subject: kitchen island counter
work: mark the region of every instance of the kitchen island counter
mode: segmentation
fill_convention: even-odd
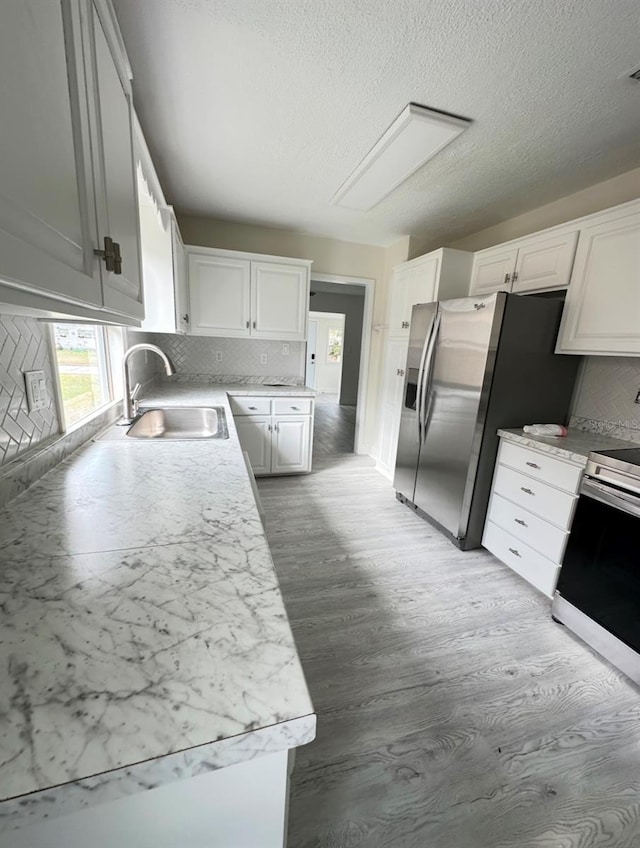
[[[169,384],[153,391],[140,405],[223,405],[230,431],[228,440],[164,441],[98,438],[68,458],[0,512],[0,559],[4,578],[0,587],[3,679],[0,688],[0,826],[6,829],[52,817],[309,742],[315,736],[315,717],[227,400],[228,387],[214,384]],[[260,386],[264,394],[284,391]]]

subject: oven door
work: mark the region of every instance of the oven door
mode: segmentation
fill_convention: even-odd
[[[640,559],[638,554],[640,539],[640,497],[586,477],[581,487],[579,500],[560,574],[556,594],[579,610],[634,651],[640,652]]]

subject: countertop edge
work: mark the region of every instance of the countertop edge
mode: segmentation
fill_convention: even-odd
[[[0,834],[49,820],[182,780],[187,779],[250,760],[263,755],[287,750],[307,744],[316,737],[316,714],[312,713],[273,725],[178,752],[28,794],[5,800],[0,803]]]
[[[590,452],[599,450],[633,448],[633,443],[614,438],[610,438],[582,430],[570,428],[566,437],[540,436],[523,433],[517,430],[509,429],[498,429],[497,435],[507,441],[537,450],[584,467]]]

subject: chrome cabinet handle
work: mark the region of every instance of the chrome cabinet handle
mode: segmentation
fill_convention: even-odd
[[[520,558],[521,558],[521,555],[517,549],[513,548],[509,548],[508,550],[514,555]]]
[[[534,495],[534,492],[530,489],[525,487],[521,487],[521,490],[525,493],[530,495]]]
[[[526,522],[524,520],[517,518],[515,518],[514,521],[518,524],[522,526],[526,527],[528,526]]]
[[[504,284],[508,284],[510,279],[510,274],[508,273],[505,274]]]
[[[511,282],[514,283],[517,281],[518,277],[518,272],[516,271],[514,271],[512,276],[511,278]]]
[[[249,406],[248,408],[251,410],[257,410],[257,407],[255,406]]]
[[[272,426],[270,423],[268,426],[268,431],[271,432],[272,430]]]
[[[403,321],[401,325],[402,328],[404,329],[409,328],[410,324],[411,323],[407,321]]]
[[[253,329],[256,329],[257,323],[256,321],[253,321]]]
[[[404,376],[405,372],[404,369],[397,368],[397,376]]]
[[[291,406],[290,408],[295,411],[299,411],[299,407],[295,406]]]
[[[535,469],[540,470],[540,466],[534,462],[527,461],[526,464],[528,466]]]
[[[248,319],[246,322],[246,328],[250,328],[250,322]]]

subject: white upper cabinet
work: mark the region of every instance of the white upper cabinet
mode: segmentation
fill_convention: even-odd
[[[251,272],[249,260],[218,256],[188,251],[189,274],[189,289],[191,333],[197,335],[236,337],[250,337],[250,308]]]
[[[60,311],[82,315],[86,306],[104,311],[107,321],[119,316],[128,323],[143,316],[139,243],[131,129],[130,76],[113,10],[106,0],[60,0],[56,2],[17,0],[3,6],[0,34],[0,113],[2,117],[2,154],[0,165],[0,301],[46,309],[58,302]],[[107,243],[109,269],[94,251],[105,249],[104,237],[113,240]]]
[[[306,323],[309,306],[309,270],[307,265],[295,265],[261,261],[251,261],[251,329],[254,336],[267,339],[301,341],[306,338]]]
[[[517,293],[562,289],[568,287],[576,248],[578,233],[575,229],[571,231],[552,234],[544,233],[525,239],[477,252],[474,259],[471,281],[470,294],[486,294],[497,291],[505,291]]]
[[[229,337],[245,337],[297,341],[305,340],[306,333],[311,262],[230,251],[219,251],[191,246],[187,249],[189,261],[190,334]]]
[[[147,332],[172,333],[185,333],[188,328],[187,260],[185,247],[182,239],[173,208],[167,204],[139,123],[134,115],[134,150],[137,169],[138,208],[142,259],[142,273],[145,309],[145,316],[140,329]]]
[[[103,288],[103,305],[109,310],[139,318],[144,316],[137,195],[136,174],[133,152],[133,119],[129,68],[119,43],[120,38],[111,7],[94,1],[89,4],[90,43],[94,51],[87,77],[91,82],[89,102],[95,111],[92,122],[92,145],[97,154],[94,160],[97,202],[97,238],[100,243],[107,235],[116,243],[122,266],[110,271],[102,262]]]
[[[447,248],[438,250],[396,266],[389,292],[388,321],[388,333],[390,338],[408,338],[413,305],[437,300],[466,296],[468,287],[473,254]]]
[[[640,355],[640,201],[634,201],[593,217],[581,229],[572,278],[565,305],[556,349],[558,353],[630,355]]]
[[[576,230],[554,236],[541,237],[523,244],[517,251],[517,261],[511,280],[511,291],[515,293],[561,289],[568,286],[571,275],[578,237]]]
[[[475,253],[471,278],[470,294],[486,294],[498,291],[511,291],[511,276],[515,268],[517,259],[517,248],[512,247],[494,248]]]
[[[79,93],[85,81],[81,65],[80,10],[77,3],[34,0],[15,0],[3,5],[0,32],[0,114],[2,118],[2,155],[0,159],[0,277],[5,284],[98,306],[102,297],[99,265],[93,254],[96,243],[93,193],[86,102]]]

